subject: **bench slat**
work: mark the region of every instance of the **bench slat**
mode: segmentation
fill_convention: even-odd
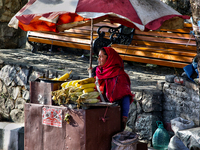
[[[131,44],[131,45],[140,46],[155,47],[163,48],[172,49],[186,50],[190,50],[191,51],[196,52],[196,46],[192,46],[188,45],[189,46],[177,44],[175,42],[174,44],[168,43],[160,43],[156,42],[142,41],[137,41],[133,40]]]
[[[90,50],[90,44],[84,44],[86,45],[82,44],[73,42],[68,42],[64,41],[66,42],[60,41],[52,40],[41,38],[29,37],[29,40],[33,42],[42,43],[51,45],[55,45],[59,46],[68,47],[82,49],[86,50]]]
[[[164,37],[156,37],[142,36],[138,35],[133,37],[133,41],[135,40],[148,41],[152,42],[165,43],[178,44],[185,45],[187,44],[192,46],[196,46],[196,42],[194,41],[190,41],[188,44],[188,40],[180,39],[162,38]]]
[[[142,63],[155,64],[163,66],[173,67],[178,68],[182,68],[186,66],[187,64],[188,66],[188,63],[180,62],[169,61],[156,59],[148,58],[134,56],[130,56],[120,55],[123,60],[138,62]]]
[[[137,30],[135,30],[135,35],[139,35],[150,36],[156,36],[165,37],[179,39],[195,40],[195,37],[192,35],[185,33],[187,34],[183,33],[185,34],[180,33],[176,33],[162,32],[154,31],[144,32]]]
[[[173,49],[169,49],[154,47],[150,47],[134,46],[130,45],[126,47],[123,46],[125,45],[116,44],[112,44],[112,48],[113,47],[119,50],[125,51],[129,50],[134,51],[142,51],[146,52],[144,51],[152,52],[161,53],[174,55],[187,56],[192,57],[196,56],[196,51],[192,52],[188,50],[182,51],[184,50]]]
[[[184,56],[178,55],[180,54],[175,55],[168,53],[168,54],[161,52],[163,53],[161,53],[154,51],[144,51],[136,49],[135,50],[131,49],[133,50],[127,49],[128,50],[124,49],[120,49],[112,46],[118,53],[122,53],[123,54],[136,56],[156,58],[166,60],[171,60],[183,62],[188,62],[188,64],[192,62],[193,57]],[[177,51],[176,53],[178,53]]]

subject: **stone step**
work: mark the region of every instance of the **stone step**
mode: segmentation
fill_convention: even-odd
[[[0,150],[24,150],[24,124],[22,123],[4,122],[0,122]]]

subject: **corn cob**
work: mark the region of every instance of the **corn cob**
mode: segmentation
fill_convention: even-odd
[[[51,80],[58,81],[58,78],[54,78]]]
[[[90,99],[97,98],[99,95],[100,94],[96,91],[92,91],[94,92],[85,93],[81,95],[80,96],[81,99]]]
[[[70,73],[67,73],[62,76],[59,78],[58,77],[58,81],[63,81],[67,80],[72,72],[71,70]]]
[[[65,86],[69,84],[69,82],[65,82],[60,85],[62,86],[60,87],[65,88]]]
[[[100,102],[100,100],[95,98],[93,99],[87,99],[82,102],[84,103],[88,103],[92,104]]]
[[[83,93],[87,93],[95,91],[94,90],[94,88],[87,88],[83,90]]]
[[[80,84],[76,83],[75,85],[76,87],[80,87]]]
[[[89,84],[84,84],[80,86],[81,89],[94,88],[96,86],[95,83],[87,83]]]
[[[75,80],[72,82],[72,86],[75,86],[77,82],[81,81],[79,80]]]
[[[93,77],[89,78],[83,79],[78,82],[78,84],[83,85],[83,84],[94,83],[95,82],[95,78]]]
[[[78,97],[84,93],[82,92],[72,92],[74,93],[70,93],[69,96],[77,96]]]

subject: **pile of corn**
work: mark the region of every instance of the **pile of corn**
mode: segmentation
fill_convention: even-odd
[[[62,89],[54,91],[52,91],[52,99],[55,103],[56,104],[61,105],[66,104],[73,103],[77,104],[78,109],[81,105],[81,104],[88,103],[97,103],[100,101],[96,98],[100,95],[99,94],[98,92],[94,90],[95,86],[95,78],[91,77],[92,78],[88,78],[80,80],[76,80],[65,82],[61,84]]]

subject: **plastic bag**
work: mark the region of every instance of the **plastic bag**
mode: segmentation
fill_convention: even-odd
[[[186,146],[191,150],[200,150],[200,127],[195,127],[197,128],[193,128],[185,130],[181,130],[177,132],[177,137],[182,141],[185,146]]]
[[[177,136],[173,136],[170,140],[168,147],[168,150],[189,150]]]
[[[117,134],[112,137],[112,146],[111,150],[137,150],[138,136],[137,134],[133,132],[132,132],[125,131],[121,132]]]
[[[175,134],[176,136],[177,131],[186,129],[190,129],[190,128],[194,127],[194,122],[192,121],[187,120],[180,117],[176,118],[171,120],[171,127]]]

